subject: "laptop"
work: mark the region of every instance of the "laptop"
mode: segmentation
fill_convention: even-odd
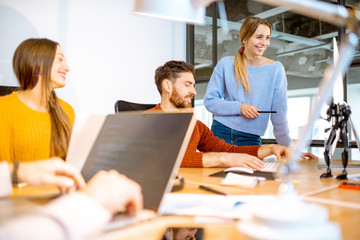
[[[161,205],[164,195],[170,192],[175,179],[196,122],[193,113],[135,112],[123,112],[105,116],[81,116],[75,122],[68,152],[67,161],[79,169],[87,182],[98,170],[106,170],[115,169],[141,185],[144,199],[144,211],[135,217],[130,217],[124,214],[114,217],[105,230],[123,227],[158,216],[161,211]]]

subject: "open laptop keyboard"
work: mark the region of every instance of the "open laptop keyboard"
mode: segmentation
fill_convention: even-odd
[[[262,167],[261,171],[272,172],[276,172],[278,170],[279,164],[278,162],[265,162],[265,164],[263,168]]]

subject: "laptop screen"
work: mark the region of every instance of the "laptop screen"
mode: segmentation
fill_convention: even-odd
[[[172,181],[175,177],[181,162],[193,129],[194,124],[190,124],[193,118],[193,113],[151,113],[125,112],[107,116],[84,165],[82,173],[87,182],[97,171],[114,169],[137,182],[141,185],[144,198],[144,208],[156,210],[164,194],[170,191],[172,185]]]

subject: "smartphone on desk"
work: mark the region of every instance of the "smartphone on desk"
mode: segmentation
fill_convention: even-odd
[[[189,227],[170,227],[168,228],[167,228],[162,237],[161,240],[203,240],[204,238],[204,230],[203,228]]]

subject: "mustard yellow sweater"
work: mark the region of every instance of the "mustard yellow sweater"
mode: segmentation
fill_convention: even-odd
[[[0,97],[0,161],[5,160],[10,162],[14,160],[27,161],[34,161],[50,158],[51,125],[51,122],[49,113],[35,111],[19,100],[18,92],[14,92],[11,94],[6,96]],[[59,99],[60,104],[72,123],[73,124],[75,116],[73,108],[63,100]]]

